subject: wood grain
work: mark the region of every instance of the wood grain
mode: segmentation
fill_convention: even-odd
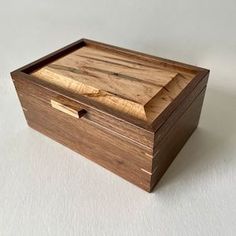
[[[135,143],[130,143],[121,137],[120,138],[115,134],[109,132],[109,130],[105,130],[101,127],[97,127],[83,118],[77,119],[62,112],[56,110],[42,100],[35,97],[24,94],[24,91],[19,91],[19,81],[14,81],[18,92],[22,95],[19,97],[23,108],[24,107],[28,109],[24,112],[29,126],[67,146],[115,173],[138,186],[147,191],[151,191],[174,159],[178,151],[182,148],[183,144],[191,134],[197,125],[204,96],[205,90],[201,92],[199,96],[190,104],[187,110],[170,130],[166,135],[163,142],[157,145],[159,150],[157,158],[148,154],[140,147],[136,147]],[[27,85],[31,88],[35,86],[32,84]],[[52,93],[51,97],[55,97]]]
[[[118,136],[124,137],[127,143],[136,143],[136,145],[143,147],[151,156],[153,147],[154,133],[140,127],[134,125],[118,118],[114,116],[112,116],[92,107],[85,103],[76,101],[65,96],[40,85],[35,83],[32,79],[28,80],[29,76],[23,73],[15,74],[14,75],[15,80],[14,83],[20,97],[23,93],[24,94],[41,101],[44,104],[51,106],[50,100],[58,100],[58,98],[69,101],[74,107],[78,107],[82,108],[88,112],[83,116],[83,119],[91,123],[96,127],[102,127],[108,131],[113,133]]]
[[[205,94],[205,88],[197,97],[196,97],[192,103],[172,127],[166,135],[164,139],[160,143],[156,144],[158,149],[158,154],[153,157],[153,168],[150,186],[150,191],[152,191],[155,186],[159,181],[166,171],[170,165],[174,160],[179,152],[187,141],[198,125],[199,120],[203,102]],[[191,156],[188,157],[191,158]]]
[[[205,93],[209,72],[205,69],[144,54],[88,40],[82,39],[58,51],[29,64],[11,73],[25,116],[29,126],[59,142],[145,190],[150,192],[169,166],[197,126]]]
[[[75,151],[94,161],[104,167],[132,182],[148,191],[148,188],[151,177],[149,174],[142,170],[151,171],[152,159],[146,153],[142,146],[138,146],[134,143],[127,142],[127,140],[112,133],[100,126],[97,126],[82,117],[81,120],[59,111],[51,107],[51,105],[35,97],[22,93],[18,88],[19,81],[14,82],[19,93],[21,93],[20,100],[22,106],[28,109],[24,112],[25,116],[30,127],[31,127],[61,143]],[[27,85],[31,88],[35,86],[32,83]],[[52,93],[50,97],[55,97]]]
[[[68,90],[73,93],[82,95],[87,97],[110,108],[143,120],[150,123],[157,117],[180,92],[187,85],[194,75],[188,76],[156,66],[147,65],[146,63],[127,55],[120,55],[115,52],[107,52],[100,48],[85,46],[65,56],[32,73],[35,77]]]

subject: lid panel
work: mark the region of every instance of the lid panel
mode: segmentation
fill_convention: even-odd
[[[144,58],[138,57],[131,53],[121,53],[113,50],[88,44],[60,58],[31,73],[39,79],[67,90],[74,94],[78,94],[88,98],[90,102],[95,101],[123,114],[142,120],[149,124],[159,115],[186,86],[196,74],[192,72],[185,72],[181,70],[171,68],[162,63],[151,63]]]

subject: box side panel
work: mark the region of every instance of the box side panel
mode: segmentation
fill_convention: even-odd
[[[169,131],[165,137],[157,146],[157,155],[154,157],[153,162],[155,169],[152,175],[151,184],[151,190],[152,190],[166,171],[178,153],[182,148],[193,132],[197,127],[199,120],[203,102],[205,94],[205,88],[193,102],[186,111]]]
[[[97,126],[94,123],[82,118],[80,119],[75,118],[53,108],[43,100],[25,93],[23,87],[26,86],[30,89],[36,90],[33,84],[28,83],[23,86],[18,79],[15,84],[23,110],[29,126],[77,152],[127,180],[149,192],[150,186],[151,176],[149,172],[152,165],[152,160],[145,150],[136,145],[134,145],[113,134],[106,131],[103,127]],[[43,90],[41,95],[43,97]]]
[[[189,98],[197,86],[198,87],[200,84],[205,83],[206,85],[209,75],[209,71],[207,70],[202,70],[204,71],[199,71],[197,74],[187,85],[172,101],[165,109],[156,119],[153,123],[152,126],[153,126],[153,130],[157,131],[166,121],[168,118],[172,116],[173,112],[179,108],[180,107],[181,108],[184,101],[189,99]]]
[[[175,125],[178,120],[184,113],[193,102],[201,93],[205,88],[206,88],[208,79],[208,75],[204,77],[192,91],[186,99],[182,101],[182,102],[171,114],[165,122],[155,133],[154,137],[154,141],[153,156],[156,156],[158,150],[158,144],[165,138],[168,133]]]

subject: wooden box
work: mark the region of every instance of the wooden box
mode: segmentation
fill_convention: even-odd
[[[20,100],[22,108],[29,126],[61,143],[145,190],[150,192],[160,179],[185,143],[197,126],[199,119],[209,74],[209,70],[176,62],[84,39],[78,41],[11,73],[12,78]]]

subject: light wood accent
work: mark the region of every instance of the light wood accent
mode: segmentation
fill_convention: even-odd
[[[100,48],[88,46],[85,46],[72,52],[33,72],[32,75],[42,80],[65,89],[73,93],[82,95],[91,101],[95,101],[117,111],[121,112],[144,121],[150,123],[164,110],[189,82],[194,76],[180,71],[175,71],[160,65],[154,65],[128,54],[120,54],[115,51],[104,50]]]
[[[63,104],[60,102],[53,100],[49,101],[51,102],[51,106],[56,109],[65,113],[76,118],[80,118],[87,112],[84,109],[80,108],[77,107],[77,108],[67,104],[68,105]]]

